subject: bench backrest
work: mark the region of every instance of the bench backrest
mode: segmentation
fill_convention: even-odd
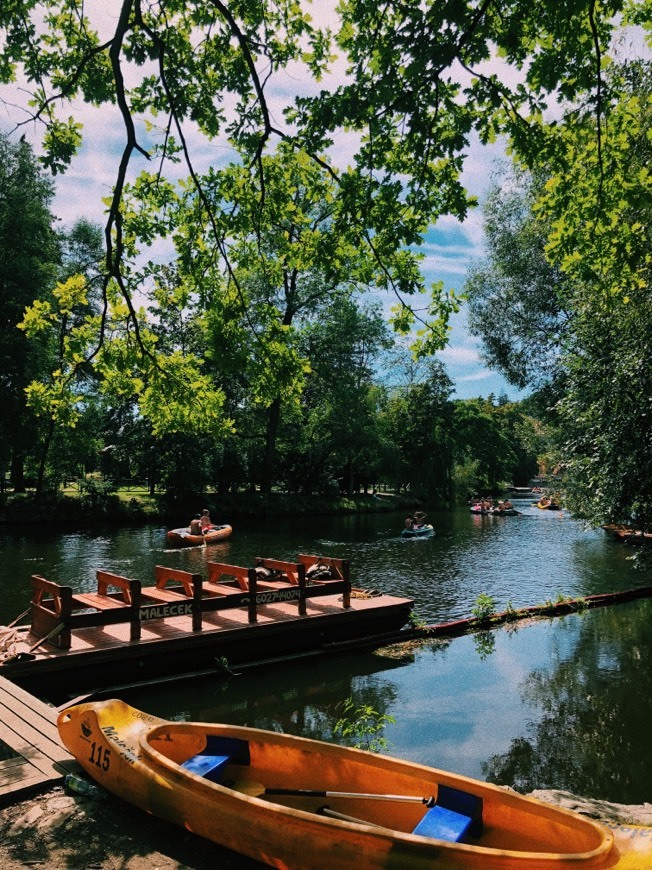
[[[158,589],[165,589],[169,582],[182,585],[185,594],[189,597],[193,596],[194,583],[198,581],[201,585],[201,576],[196,574],[179,569],[169,568],[165,566],[157,565],[155,568],[155,584]]]
[[[305,566],[300,563],[294,563],[268,558],[257,557],[255,560],[255,568],[261,568],[269,570],[273,572],[279,572],[284,576],[279,579],[283,579],[293,585],[299,585],[301,578],[305,577]]]
[[[135,590],[140,588],[140,581],[134,580],[99,569],[96,573],[98,595],[110,596],[112,590],[117,592],[117,597],[122,599],[126,604],[131,604],[133,600]]]
[[[222,576],[233,577],[241,590],[249,591],[250,583],[249,569],[243,567],[210,561],[206,562],[209,574],[207,579],[212,583],[220,583]]]
[[[73,591],[70,586],[62,586],[54,581],[50,581],[38,575],[32,575],[31,579],[32,587],[32,597],[30,605],[31,630],[34,635],[41,638],[52,636],[51,642],[56,646],[66,649],[70,648],[71,639],[70,628],[70,620],[72,611]]]
[[[344,580],[348,582],[349,576],[349,561],[335,558],[315,555],[299,554],[298,558],[299,562],[305,566],[307,575],[313,573],[320,579]]]

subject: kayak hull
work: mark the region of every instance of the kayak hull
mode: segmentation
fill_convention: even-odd
[[[283,734],[233,726],[168,722],[141,712],[118,700],[81,704],[60,713],[58,724],[61,740],[82,766],[101,786],[142,809],[215,842],[271,866],[293,870],[335,867],[353,870],[398,868],[527,868],[531,870],[617,866],[612,834],[604,827],[581,816],[489,784],[385,756]],[[463,844],[411,833],[428,811],[424,805],[430,795],[438,795],[441,786],[458,789],[483,801],[483,829],[479,837]],[[237,754],[229,757],[222,782],[213,782],[183,768],[202,755],[208,743],[225,739],[238,742]],[[391,799],[362,800],[358,797],[266,796],[265,788],[290,787],[294,789],[344,790],[356,793],[390,794]],[[317,809],[324,804],[356,821],[345,821],[318,814]],[[395,796],[418,796],[399,802]]]

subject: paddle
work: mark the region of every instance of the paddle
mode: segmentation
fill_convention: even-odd
[[[345,798],[363,799],[397,801],[421,803],[430,808],[435,805],[435,799],[433,796],[427,797],[422,797],[403,795],[368,793],[358,793],[318,790],[286,789],[282,788],[266,788],[264,794],[266,795],[312,797]]]

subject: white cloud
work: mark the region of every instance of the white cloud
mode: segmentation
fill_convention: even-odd
[[[478,350],[473,347],[466,346],[459,344],[454,346],[452,345],[439,352],[438,356],[445,362],[449,364],[466,366],[479,364],[480,360],[480,356]]]

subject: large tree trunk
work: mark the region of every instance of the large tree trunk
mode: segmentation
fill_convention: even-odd
[[[41,459],[39,467],[36,491],[36,495],[41,495],[43,490],[43,486],[45,474],[45,469],[50,446],[54,433],[54,420],[50,420],[47,435],[44,442]]]
[[[354,483],[354,473],[352,453],[349,450],[347,457],[347,461],[345,473],[345,477],[346,495],[350,497],[353,493]]]
[[[12,454],[11,471],[11,478],[15,492],[25,493],[24,462],[24,455],[15,448],[14,449]]]
[[[276,445],[277,436],[280,419],[281,400],[278,396],[272,403],[268,410],[266,433],[265,451],[261,474],[261,490],[267,493],[271,492],[272,485],[274,481],[274,476]]]

